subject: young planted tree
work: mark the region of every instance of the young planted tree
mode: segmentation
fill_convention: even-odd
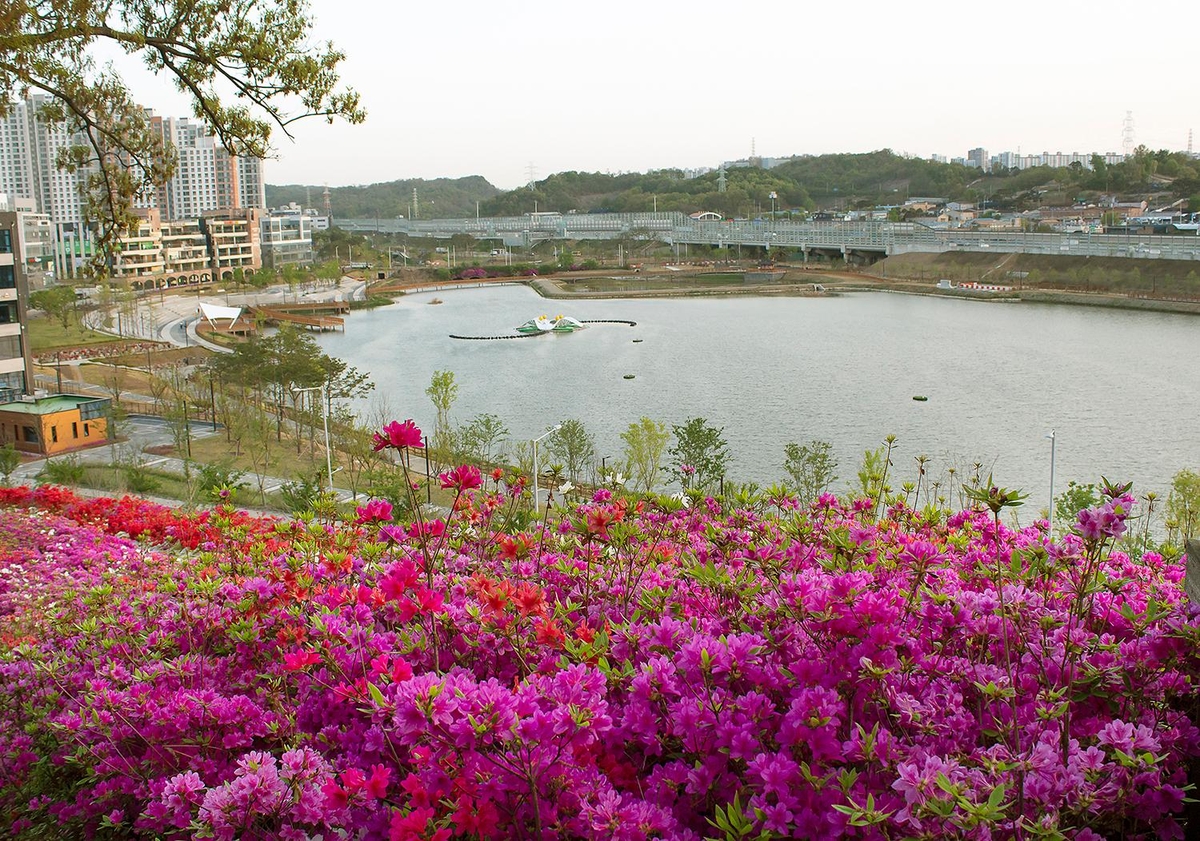
[[[19,453],[15,448],[12,442],[7,442],[0,449],[0,476],[2,476],[4,485],[9,486],[12,474],[21,463],[21,458]]]
[[[1188,469],[1183,469],[1176,473],[1172,480],[1171,488],[1166,505],[1166,521],[1171,541],[1183,546],[1187,540],[1200,536],[1200,474]]]
[[[510,434],[508,429],[497,415],[486,413],[478,415],[460,431],[459,441],[466,455],[471,459],[484,464],[490,464],[497,448],[507,440]]]
[[[569,419],[562,422],[560,428],[551,434],[547,442],[547,450],[551,456],[562,464],[571,481],[577,483],[584,472],[592,466],[596,459],[596,450],[594,437],[589,434],[581,420]]]
[[[647,494],[655,485],[671,435],[663,424],[644,416],[638,421],[631,424],[620,436],[625,443],[624,457],[627,471],[635,483],[635,487]]]
[[[210,126],[230,153],[247,157],[268,157],[273,129],[289,134],[289,124],[304,117],[343,118],[354,124],[366,119],[355,91],[340,88],[337,70],[344,54],[315,38],[308,6],[289,0],[248,0],[232,6],[225,0],[164,0],[155,4],[129,0],[48,0],[6,4],[0,29],[0,114],[27,90],[48,97],[39,117],[75,132],[73,142],[60,148],[55,164],[67,171],[85,173],[86,218],[95,224],[97,243],[93,271],[104,275],[110,247],[136,223],[133,209],[136,199],[172,177],[178,157],[112,66],[96,69],[96,47],[107,44],[139,57],[159,78],[168,80],[192,101],[194,115]]]
[[[676,442],[669,450],[673,471],[684,488],[705,491],[715,488],[724,478],[730,457],[727,443],[723,437],[723,428],[712,427],[703,417],[690,418],[681,425],[673,425],[672,429]]]
[[[447,458],[452,452],[453,433],[450,422],[450,412],[458,394],[458,388],[453,371],[439,370],[434,372],[430,385],[425,392],[433,404],[436,412],[434,439],[434,448],[441,458]]]
[[[829,442],[814,440],[804,445],[789,443],[785,446],[785,459],[784,468],[790,479],[789,483],[801,502],[808,504],[827,492],[837,478],[836,473],[837,463],[832,454],[832,446]]]

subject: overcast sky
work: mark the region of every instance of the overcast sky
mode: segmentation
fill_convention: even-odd
[[[267,164],[267,183],[362,184],[417,177],[481,175],[505,189],[560,171],[639,171],[667,167],[702,167],[750,155],[752,141],[762,157],[891,149],[924,157],[936,153],[959,157],[977,145],[991,152],[1121,151],[1123,119],[1132,110],[1137,141],[1153,148],[1186,149],[1190,127],[1200,131],[1200,100],[1195,91],[1194,34],[1200,13],[1192,2],[1063,4],[1050,2],[977,3],[777,0],[753,3],[608,0],[604,3],[458,0],[399,3],[389,0],[311,0],[317,35],[344,50],[343,80],[361,92],[369,119],[360,127],[309,120],[295,127],[295,141],[277,136],[278,159]],[[187,116],[187,104],[160,80],[141,72],[126,72],[137,99],[162,114]]]

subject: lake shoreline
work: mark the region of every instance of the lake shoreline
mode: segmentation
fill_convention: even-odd
[[[996,303],[1031,303],[1081,306],[1194,315],[1200,315],[1200,302],[1051,290],[1014,290],[1008,293],[971,292],[939,289],[929,285],[902,280],[890,280],[862,274],[804,272],[802,282],[790,277],[781,283],[734,284],[706,287],[691,282],[696,276],[671,277],[673,288],[646,288],[649,282],[663,278],[650,276],[608,277],[611,281],[624,284],[625,288],[606,290],[574,290],[569,287],[576,279],[556,276],[532,278],[524,282],[543,298],[557,300],[581,299],[678,298],[736,296],[745,297],[811,297],[834,296],[843,292],[883,292]]]

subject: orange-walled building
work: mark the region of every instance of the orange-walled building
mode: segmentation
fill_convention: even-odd
[[[39,397],[23,397],[16,401],[0,405],[0,446],[11,442],[18,451],[48,456],[53,456],[73,450],[107,443],[107,417],[110,400],[80,395],[61,394]]]

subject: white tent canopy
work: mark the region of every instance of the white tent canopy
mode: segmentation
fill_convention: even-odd
[[[222,306],[204,303],[200,303],[200,308],[201,314],[212,326],[217,321],[224,321],[228,320],[231,323],[235,322],[241,314],[243,308],[239,307]]]

